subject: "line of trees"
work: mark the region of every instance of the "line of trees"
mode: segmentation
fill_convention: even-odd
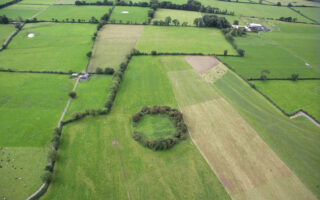
[[[133,126],[137,126],[136,125],[144,115],[162,115],[169,118],[173,121],[174,126],[176,127],[176,131],[171,137],[167,138],[161,138],[154,140],[148,140],[142,133],[135,131],[133,133],[133,138],[144,146],[151,149],[155,151],[160,150],[165,150],[170,148],[181,140],[186,139],[188,130],[183,118],[183,114],[179,111],[176,109],[171,108],[168,106],[156,106],[156,105],[152,107],[142,107],[141,111],[132,116],[132,118]]]
[[[0,24],[8,24],[9,22],[9,20],[7,16],[5,15],[1,16],[0,17]]]
[[[291,22],[296,22],[297,20],[297,18],[287,17],[280,17],[279,19],[280,21]]]
[[[198,27],[213,27],[221,29],[224,28],[230,28],[231,26],[231,25],[228,20],[224,17],[219,17],[215,15],[205,15],[201,18],[196,18],[194,21],[194,25]]]

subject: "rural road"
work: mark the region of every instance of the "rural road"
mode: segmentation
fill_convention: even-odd
[[[307,118],[313,123],[319,127],[320,127],[320,124],[310,116],[306,113],[302,111],[300,111],[298,112],[289,118],[292,119],[296,118],[300,116],[305,116]]]

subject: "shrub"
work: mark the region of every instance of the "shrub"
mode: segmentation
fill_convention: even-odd
[[[157,55],[157,51],[154,51],[154,50],[150,53],[153,55]]]
[[[90,51],[85,55],[89,58],[91,58],[92,54],[92,52]]]
[[[292,80],[294,81],[298,80],[299,74],[294,73],[293,75],[292,73]]]
[[[99,74],[103,74],[103,69],[99,67],[96,68],[96,73]]]
[[[69,91],[69,95],[72,99],[76,98],[76,92],[75,91],[71,91],[70,93]]]
[[[114,74],[114,70],[115,69],[111,68],[108,67],[104,69],[104,74],[112,74],[110,75]]]
[[[48,162],[53,163],[56,161],[57,155],[57,151],[55,150],[50,150],[48,153],[47,160],[48,158]]]
[[[48,171],[46,171],[41,175],[41,179],[43,183],[50,183],[52,179],[52,172]]]
[[[241,57],[244,57],[245,53],[245,50],[241,49],[238,49],[237,51]]]
[[[224,50],[224,56],[227,56],[228,54],[228,50]]]

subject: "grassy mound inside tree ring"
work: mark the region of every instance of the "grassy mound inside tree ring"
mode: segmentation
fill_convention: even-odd
[[[144,146],[151,149],[155,151],[160,150],[165,150],[170,148],[179,142],[187,137],[187,132],[188,132],[186,124],[184,122],[182,113],[179,110],[171,108],[167,106],[155,106],[151,107],[142,107],[141,111],[132,116],[132,120],[134,129],[133,134],[133,138]]]

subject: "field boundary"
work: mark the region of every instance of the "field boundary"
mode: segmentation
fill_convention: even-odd
[[[295,8],[290,7],[288,8],[300,15],[312,21],[316,24],[320,24],[319,22],[305,15],[299,11],[294,9]],[[315,7],[318,8],[320,7]]]
[[[261,91],[255,87],[255,85],[251,83],[246,79],[239,74],[228,64],[224,62],[223,62],[217,57],[218,60],[222,63],[230,70],[235,73],[235,74],[243,80],[252,88],[256,91],[266,99],[274,106],[286,116],[290,118],[300,112],[306,113],[305,114],[309,117],[306,117],[312,121],[316,121],[315,122],[320,124],[320,121],[319,121],[314,117],[307,112],[305,110],[301,109],[297,111],[290,113],[287,112],[277,104],[270,98]]]
[[[12,34],[8,36],[8,37],[3,43],[0,49],[0,52],[5,49],[6,49],[6,48],[9,44],[10,42],[13,38],[15,36],[20,32],[25,24],[26,23],[22,23],[20,27],[15,29],[13,33],[10,33]]]
[[[264,79],[258,78],[249,78],[246,80],[251,81],[272,81],[276,80],[281,81],[288,81],[303,80],[301,81],[306,80],[320,80],[320,78],[298,78],[294,80],[291,78],[268,78]]]
[[[9,2],[8,2],[4,4],[2,4],[0,5],[0,9],[4,8],[17,3],[23,0],[14,0]]]

